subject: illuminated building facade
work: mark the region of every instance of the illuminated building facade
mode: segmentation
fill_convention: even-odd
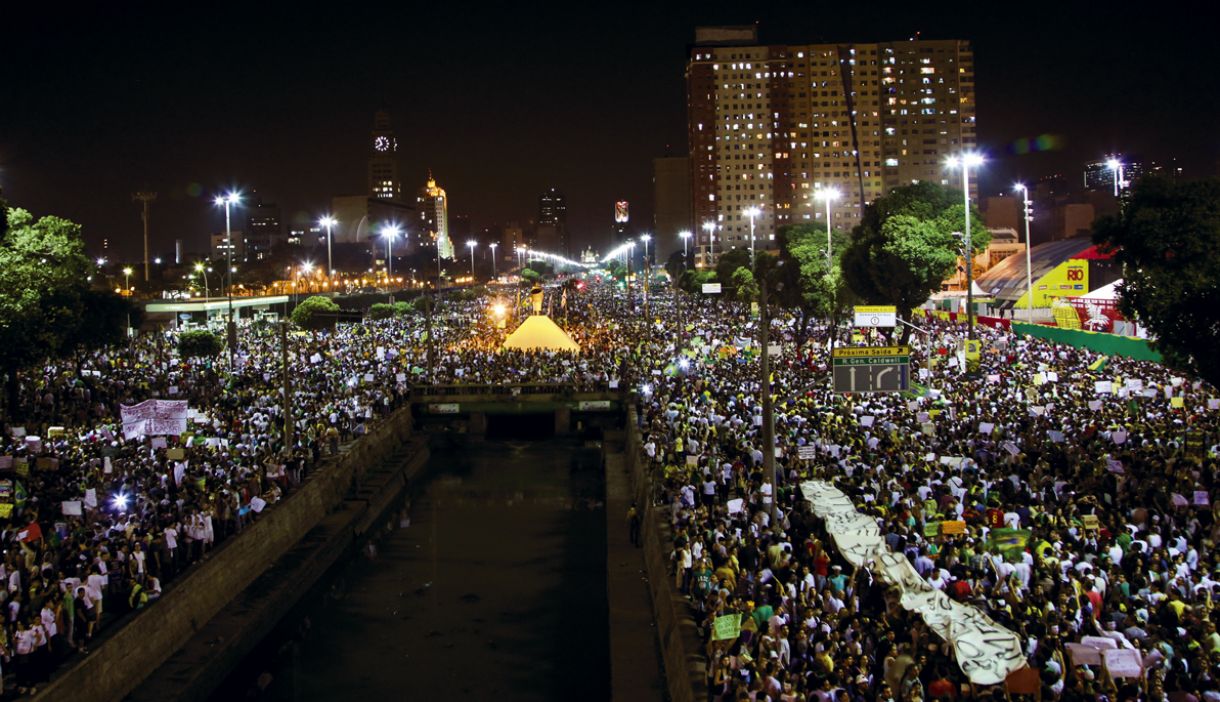
[[[717,250],[750,246],[750,208],[756,208],[755,239],[759,249],[773,244],[776,230],[793,222],[825,222],[825,205],[812,196],[820,188],[835,188],[841,195],[831,208],[834,227],[847,230],[859,223],[862,207],[898,185],[930,180],[953,186],[960,177],[945,169],[945,157],[976,147],[973,54],[967,42],[956,40],[916,40],[868,44],[758,45],[753,27],[726,32],[698,34],[686,68],[692,207],[696,227],[708,221],[717,223]]]
[[[420,189],[417,199],[421,235],[425,237],[425,245],[429,239],[437,248],[439,257],[448,260],[453,260],[455,253],[448,226],[448,203],[445,190],[439,187],[430,172],[425,185]]]

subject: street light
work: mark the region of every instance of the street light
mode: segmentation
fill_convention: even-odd
[[[1023,215],[1025,227],[1027,295],[1027,322],[1033,324],[1033,299],[1031,253],[1032,243],[1030,237],[1030,231],[1032,215],[1032,209],[1027,186],[1018,182],[1013,188],[1023,195]]]
[[[129,296],[131,294],[130,281],[130,276],[134,270],[129,266],[122,268],[122,271],[125,277],[125,287]]]
[[[705,221],[701,227],[708,233],[709,247],[707,266],[710,267],[714,264],[714,233],[717,227],[716,223],[713,221]]]
[[[399,227],[395,224],[389,224],[382,227],[381,232],[386,241],[387,249],[387,290],[389,289],[392,275],[392,245],[394,240],[401,231]]]
[[[688,257],[687,248],[687,242],[693,234],[688,230],[683,230],[678,233],[678,235],[681,239],[683,244],[683,256],[684,268]]]
[[[961,167],[963,193],[965,208],[964,244],[966,257],[967,289],[967,338],[973,340],[975,336],[973,305],[973,254],[970,226],[970,210],[969,171],[972,167],[976,168],[982,165],[985,159],[982,155],[976,152],[966,152],[958,156],[952,156],[947,159],[947,167],[952,168]]]
[[[327,235],[327,274],[328,278],[333,276],[334,272],[332,256],[332,229],[334,225],[338,223],[337,219],[328,214],[320,218],[319,225],[325,227]]]
[[[491,242],[489,246],[491,252],[492,272],[492,279],[494,283],[496,276],[496,257],[495,251],[499,243]]]
[[[233,246],[231,234],[231,207],[240,202],[240,194],[232,191],[225,195],[216,197],[213,202],[217,206],[223,206],[225,211],[226,288],[227,300],[227,332],[230,351],[230,370],[235,366],[236,329],[233,315],[232,292],[232,254]]]
[[[755,255],[755,219],[760,213],[759,207],[753,206],[745,209],[744,214],[750,218],[750,252],[751,264],[753,267]]]
[[[648,245],[652,238],[650,234],[645,233],[640,236],[640,238],[643,243],[643,263],[646,268],[648,264]]]
[[[197,262],[194,267],[195,271],[203,274],[205,285],[205,301],[210,295],[207,276],[207,268],[203,262]]]
[[[841,197],[841,192],[834,188],[824,188],[815,190],[814,198],[825,203],[826,213],[826,222],[827,244],[826,250],[828,270],[830,266],[832,258],[832,252],[831,235],[832,231],[831,218],[831,203]]]
[[[475,250],[477,246],[477,242],[472,239],[467,241],[467,245],[470,249],[471,265],[471,273],[472,283],[475,276]]]
[[[1116,198],[1119,196],[1120,188],[1126,184],[1123,181],[1123,163],[1116,157],[1111,156],[1106,162],[1106,166],[1111,170],[1113,177],[1113,193]]]

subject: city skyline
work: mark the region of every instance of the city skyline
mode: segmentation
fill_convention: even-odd
[[[914,37],[967,40],[975,51],[978,82],[978,142],[992,162],[980,175],[982,193],[1005,191],[1017,176],[1029,180],[1057,171],[1075,178],[1083,164],[1117,151],[1164,161],[1179,155],[1188,176],[1214,173],[1217,149],[1205,122],[1217,97],[1198,87],[1206,56],[1186,19],[1157,15],[1133,29],[1119,19],[1051,5],[1011,14],[1010,24],[986,22],[982,13],[889,11],[826,19],[795,6],[744,12],[726,5],[598,15],[599,32],[570,12],[464,17],[432,9],[385,44],[366,41],[358,26],[390,18],[367,8],[327,23],[304,16],[283,18],[263,10],[188,16],[161,9],[84,11],[66,19],[16,13],[14,22],[24,27],[0,52],[11,71],[0,121],[0,186],[13,204],[79,221],[92,248],[108,237],[115,254],[134,259],[140,251],[141,220],[130,193],[147,188],[161,195],[151,208],[153,249],[166,252],[181,237],[189,249],[201,249],[222,220],[208,203],[218,190],[256,190],[283,209],[283,225],[291,230],[324,213],[332,197],[364,190],[369,116],[383,103],[395,117],[400,173],[407,184],[433,168],[478,232],[491,223],[530,220],[540,191],[556,186],[566,194],[572,248],[602,243],[616,199],[631,201],[633,228],[652,227],[652,159],[686,153],[684,67],[696,26],[758,22],[761,44],[892,41]],[[233,57],[217,59],[210,48],[217,37],[233,43]],[[240,41],[251,27],[264,28],[258,44]],[[1088,43],[1073,34],[1078,26],[1090,26]],[[1197,96],[1190,101],[1169,99],[1188,89]]]

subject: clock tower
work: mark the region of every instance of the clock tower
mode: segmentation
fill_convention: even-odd
[[[368,178],[368,187],[369,197],[382,200],[399,200],[401,195],[401,183],[399,179],[397,157],[398,143],[393,130],[389,112],[383,108],[375,112],[373,126],[369,139]]]

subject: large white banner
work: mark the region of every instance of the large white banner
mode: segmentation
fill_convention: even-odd
[[[180,435],[186,431],[188,415],[188,403],[184,400],[147,400],[134,405],[121,405],[121,417],[124,437],[128,439],[160,435]]]
[[[1002,684],[1009,674],[1027,665],[1018,635],[1001,626],[977,608],[954,601],[925,581],[917,572],[905,556],[890,551],[874,520],[858,512],[849,497],[827,481],[811,480],[801,483],[802,494],[811,502],[815,514],[824,521],[827,530],[845,559],[854,566],[867,568],[882,581],[899,589],[901,607],[918,613],[933,632],[954,647],[957,663],[973,683],[987,685]]]

